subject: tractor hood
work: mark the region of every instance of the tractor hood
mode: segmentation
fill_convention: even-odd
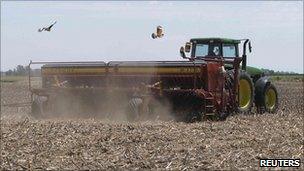
[[[246,65],[246,70],[249,75],[254,76],[258,75],[262,75],[265,73],[260,69],[255,67],[247,66]],[[228,70],[233,68],[234,67],[230,64],[225,64],[225,68],[228,69]]]
[[[262,73],[264,72],[260,69],[254,67],[248,66],[247,65],[246,70],[251,76],[258,75],[264,74]]]

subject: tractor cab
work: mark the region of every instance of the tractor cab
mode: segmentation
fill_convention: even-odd
[[[238,44],[241,42],[238,40],[229,39],[215,38],[196,38],[190,40],[190,45],[192,45],[191,56],[191,58],[202,59],[200,58],[211,57],[221,56],[224,57],[237,57],[239,56],[238,49]]]
[[[185,46],[186,47],[181,47],[180,52],[181,56],[192,61],[197,60],[202,60],[206,58],[220,58],[222,57],[227,58],[231,58],[240,57],[239,50],[239,44],[244,40],[243,48],[242,61],[242,69],[246,71],[246,56],[247,58],[246,51],[246,46],[249,41],[249,50],[251,53],[251,45],[249,39],[242,39],[242,40],[223,38],[192,38],[189,43],[188,41]],[[188,58],[185,53],[189,53]]]

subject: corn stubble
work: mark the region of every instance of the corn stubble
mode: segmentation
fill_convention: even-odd
[[[231,116],[225,121],[218,122],[210,121],[189,124],[171,121],[150,121],[130,123],[126,122],[94,119],[57,119],[35,120],[28,116],[29,107],[11,107],[1,106],[1,169],[47,169],[58,170],[67,169],[71,170],[78,169],[162,169],[184,170],[203,169],[210,169],[214,170],[223,169],[229,170],[242,169],[259,169],[259,158],[299,158],[304,162],[303,153],[304,148],[303,127],[303,82],[276,82],[280,100],[280,108],[276,114],[269,114],[237,115]],[[21,82],[15,83],[2,83],[1,92],[1,104],[28,101],[29,96],[26,81]],[[297,169],[303,169],[303,164]]]

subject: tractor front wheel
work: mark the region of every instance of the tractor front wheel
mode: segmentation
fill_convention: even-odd
[[[269,113],[275,113],[277,111],[278,107],[278,94],[276,89],[274,85],[272,84],[267,84],[269,85],[265,86],[263,93],[260,100],[260,105],[258,107],[258,112],[260,113],[264,113],[265,111]]]

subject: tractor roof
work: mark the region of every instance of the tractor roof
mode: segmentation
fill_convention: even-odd
[[[193,38],[189,41],[193,42],[191,41],[204,42],[209,42],[211,41],[219,43],[240,43],[240,40],[235,39],[223,38]]]

